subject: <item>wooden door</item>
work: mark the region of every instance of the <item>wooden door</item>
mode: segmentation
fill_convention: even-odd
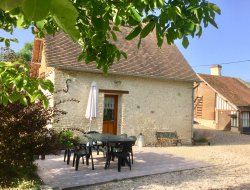
[[[118,96],[116,95],[105,95],[104,98],[104,102],[103,119],[103,133],[108,133],[116,135],[117,133],[117,119],[118,101]]]

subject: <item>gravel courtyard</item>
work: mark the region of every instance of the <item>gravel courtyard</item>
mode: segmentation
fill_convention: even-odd
[[[161,174],[136,178],[120,181],[107,183],[99,185],[85,187],[80,189],[99,190],[109,190],[113,189],[120,190],[132,190],[143,189],[148,190],[155,189],[153,190],[176,189],[246,189],[250,189],[250,135],[243,135],[227,131],[218,131],[206,128],[200,126],[196,126],[195,131],[209,138],[211,142],[211,146],[189,146],[167,147],[163,149],[165,152],[193,160],[202,161],[213,165],[206,168],[188,170],[184,171]]]

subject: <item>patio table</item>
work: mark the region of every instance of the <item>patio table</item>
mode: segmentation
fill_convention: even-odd
[[[112,148],[113,146],[114,148],[117,144],[121,144],[130,143],[134,142],[134,139],[127,138],[121,137],[123,136],[118,136],[106,133],[94,133],[92,134],[88,134],[84,135],[86,136],[94,141],[99,141],[103,143],[103,144],[107,146],[106,158],[105,167],[103,168],[107,169],[108,165],[109,154],[111,154]],[[128,162],[128,160],[125,161]]]

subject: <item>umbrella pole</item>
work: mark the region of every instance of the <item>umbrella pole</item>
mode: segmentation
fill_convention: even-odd
[[[90,120],[89,130],[89,132],[91,128],[91,124],[92,120]]]

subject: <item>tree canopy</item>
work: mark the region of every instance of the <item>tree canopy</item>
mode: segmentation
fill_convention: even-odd
[[[43,37],[47,34],[53,34],[58,31],[62,30],[69,35],[72,39],[80,44],[82,48],[82,53],[79,57],[79,61],[83,59],[87,64],[95,60],[97,68],[102,69],[105,73],[115,60],[119,61],[122,55],[126,58],[126,54],[118,49],[115,44],[117,32],[122,32],[121,26],[131,26],[131,31],[126,38],[128,40],[138,39],[138,49],[142,40],[155,29],[157,40],[157,44],[160,48],[165,39],[170,44],[174,43],[174,40],[181,39],[184,47],[187,47],[189,43],[188,36],[194,37],[196,36],[200,37],[202,33],[203,28],[210,24],[217,28],[215,21],[215,15],[222,13],[216,5],[205,0],[110,0],[22,0],[1,0],[0,5],[0,27],[8,32],[12,32],[15,27],[27,28],[31,26],[34,33],[39,37]],[[0,41],[4,41],[8,45],[9,39],[0,38]]]
[[[188,37],[201,37],[203,28],[212,25],[217,28],[215,21],[215,15],[222,13],[216,5],[205,0],[0,0],[0,28],[7,32],[12,33],[16,27],[27,29],[31,27],[33,33],[38,37],[44,37],[47,33],[52,35],[61,30],[70,36],[72,40],[80,44],[82,51],[77,60],[84,60],[87,65],[91,62],[96,62],[96,67],[106,72],[113,63],[120,60],[121,56],[126,57],[126,53],[118,49],[116,45],[117,37],[117,33],[122,32],[122,27],[129,26],[131,29],[130,33],[126,36],[126,40],[138,40],[138,49],[140,46],[141,42],[150,32],[155,31],[158,46],[161,47],[165,40],[169,44],[173,44],[175,39],[181,39],[182,43],[185,48],[189,45]],[[5,105],[17,101],[27,105],[27,98],[31,98],[31,103],[37,99],[41,99],[46,107],[48,103],[45,95],[43,94],[43,90],[53,91],[53,86],[51,82],[30,78],[27,65],[15,62],[10,64],[0,59],[0,103]],[[11,41],[16,42],[19,40],[12,38],[8,39],[0,36],[0,42],[4,42],[7,47],[9,46]]]

